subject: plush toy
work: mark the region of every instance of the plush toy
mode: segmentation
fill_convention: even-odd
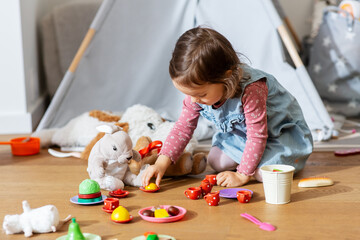
[[[132,142],[128,134],[115,125],[110,126],[108,125],[102,125],[97,127],[97,130],[106,134],[98,141],[95,144],[91,150],[88,161],[88,166],[87,170],[91,179],[97,181],[102,189],[111,191],[124,188],[124,184],[132,186],[141,186],[141,175],[148,165],[143,165],[138,175],[133,174],[129,169],[128,163],[132,158],[140,162],[140,154],[132,149]]]
[[[138,151],[149,146],[152,141],[159,141],[164,142],[175,123],[174,122],[166,121],[154,110],[144,105],[138,104],[130,107],[126,110],[117,124],[125,124],[128,128],[128,133],[134,145],[134,150]],[[193,155],[195,149],[198,143],[196,139],[193,137],[186,147],[183,154],[178,159],[176,164],[170,166],[166,171],[165,176],[178,176],[190,174],[200,174],[206,169],[206,154],[201,152]],[[158,148],[146,154],[145,158],[140,161],[132,160],[130,162],[130,169],[133,173],[138,174],[142,166],[155,163],[159,150]],[[86,159],[96,141],[101,138],[101,135],[97,135],[82,153],[82,158]]]
[[[194,175],[202,173],[205,169],[206,165],[206,157],[205,153],[201,152],[197,153],[193,155],[189,152],[184,152],[173,166],[171,164],[165,173],[165,176],[178,176],[190,174],[194,174]],[[148,164],[153,165],[157,158],[160,149],[156,144],[153,148],[155,142],[162,142],[160,141],[156,141],[152,142],[150,138],[144,136],[139,138],[134,148],[134,150],[141,152],[144,149],[141,161],[137,161],[134,159],[130,160],[129,167],[134,174],[138,174],[143,165]]]
[[[32,136],[41,138],[41,147],[44,148],[54,145],[61,147],[65,151],[82,151],[98,133],[95,127],[102,125],[112,125],[118,122],[121,118],[120,114],[113,113],[108,111],[92,110],[93,111],[86,112],[71,120],[64,126],[60,128],[43,129],[33,133]],[[126,130],[126,124],[122,123],[121,127]]]
[[[40,207],[35,209],[31,209],[27,201],[22,201],[23,209],[23,213],[19,215],[5,215],[3,223],[3,228],[6,234],[14,234],[18,233],[23,232],[25,237],[29,237],[33,235],[33,233],[43,233],[54,232],[58,229],[65,223],[71,219],[71,215],[67,216],[64,220],[60,220],[58,209],[53,205],[48,205]]]
[[[49,129],[45,129],[35,132],[32,136],[40,137],[42,147],[48,147],[52,145],[57,145],[64,151],[81,151],[81,158],[87,160],[92,149],[96,142],[104,136],[104,133],[100,133],[96,131],[96,127],[104,124],[111,126],[118,125],[122,127],[124,131],[127,131],[132,141],[133,146],[139,145],[138,149],[146,147],[149,143],[148,139],[144,142],[138,145],[137,142],[142,137],[148,138],[153,141],[159,141],[164,142],[168,134],[175,123],[165,120],[153,109],[143,105],[138,104],[130,107],[122,114],[96,110],[84,113],[77,117],[71,120],[68,124],[61,128]],[[166,174],[168,176],[176,176],[190,174],[198,174],[204,171],[206,167],[206,158],[204,153],[201,153],[193,155],[198,143],[194,136],[188,144],[176,164],[170,166]],[[212,136],[213,130],[211,126],[206,122],[199,121],[198,126],[194,134],[200,139],[206,139]],[[153,163],[156,159],[157,152],[153,151],[147,157],[151,156],[152,161],[144,160],[140,162],[133,162],[131,169],[134,173],[138,173],[142,163]]]

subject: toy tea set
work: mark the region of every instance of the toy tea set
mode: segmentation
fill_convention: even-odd
[[[99,131],[105,132],[105,136],[95,144],[90,153],[88,171],[91,178],[80,182],[78,194],[69,199],[71,203],[82,205],[90,205],[104,203],[102,210],[111,214],[110,220],[117,223],[129,223],[133,218],[125,207],[119,204],[119,198],[128,196],[129,192],[124,190],[124,184],[132,186],[138,186],[141,191],[152,193],[161,190],[156,184],[152,183],[145,187],[141,187],[141,174],[148,165],[142,167],[139,174],[135,175],[127,170],[128,153],[132,151],[132,146],[127,135],[115,127],[102,126]],[[21,216],[9,215],[5,216],[3,227],[7,234],[13,234],[23,231],[26,237],[31,236],[33,232],[39,233],[54,232],[64,223],[70,220],[70,216],[60,222],[56,206],[49,205],[36,209],[30,209],[26,201],[23,204],[24,212]],[[273,204],[284,204],[290,202],[291,189],[294,167],[286,165],[270,165],[259,168],[262,174],[266,202]],[[253,195],[251,190],[243,188],[227,188],[219,191],[211,192],[216,183],[216,175],[206,175],[199,187],[190,187],[184,191],[184,195],[192,200],[204,199],[209,206],[219,206],[220,197],[237,199],[241,203],[249,203]],[[186,215],[186,209],[179,206],[167,205],[145,207],[138,211],[139,216],[146,221],[157,223],[161,223],[178,221]],[[40,150],[40,139],[31,137],[13,139],[9,142],[0,142],[0,144],[11,144],[13,155],[23,156],[37,154]],[[82,233],[74,218],[69,226],[69,234],[57,240],[88,240],[92,239],[96,240],[101,239],[98,235]],[[40,217],[48,223],[46,228],[39,227],[35,223],[33,228],[26,227],[13,229],[12,223],[20,222],[22,216],[38,222],[35,218],[28,217],[31,214]],[[333,185],[333,181],[327,177],[302,179],[299,183],[298,187],[312,187]],[[101,144],[111,143],[114,151],[118,153],[116,161],[111,162],[108,156],[95,155]],[[240,215],[256,224],[263,230],[274,231],[276,228],[270,224],[262,222],[246,213]],[[134,239],[163,239],[175,239],[165,235],[158,235],[154,233],[147,233]],[[118,169],[116,176],[106,175],[114,172],[106,168],[112,165]],[[115,142],[115,137],[120,138],[122,143],[127,141],[126,148],[121,147]],[[93,164],[92,159],[99,159],[107,164]],[[102,194],[100,189],[109,190],[109,198]],[[55,222],[48,220],[46,216],[55,216]],[[98,177],[100,171],[105,171],[105,177]],[[106,166],[100,169],[95,166]],[[133,156],[137,155],[133,151]]]

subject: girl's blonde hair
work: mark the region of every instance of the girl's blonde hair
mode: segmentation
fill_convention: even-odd
[[[198,87],[205,84],[216,84],[220,83],[224,85],[225,89],[225,98],[230,98],[239,96],[242,90],[239,83],[242,78],[242,71],[240,67],[240,61],[238,55],[228,40],[222,35],[213,29],[201,27],[196,27],[185,32],[178,40],[175,46],[169,66],[169,72],[173,81],[180,85],[185,86]]]

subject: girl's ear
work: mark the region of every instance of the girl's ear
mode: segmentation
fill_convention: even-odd
[[[228,78],[232,75],[232,70],[227,70],[225,73],[225,77]]]

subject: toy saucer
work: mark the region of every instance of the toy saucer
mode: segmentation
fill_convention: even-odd
[[[109,192],[109,195],[112,197],[120,198],[124,198],[124,197],[128,196],[129,192],[127,191],[122,191],[124,192],[120,194],[116,194],[116,190],[114,191]]]
[[[104,212],[111,213],[115,210],[113,209],[107,209],[104,207],[102,207],[102,209]]]
[[[156,192],[160,190],[160,187],[156,188],[158,189],[148,190],[141,186],[140,188],[139,186],[139,189],[145,192],[152,193]]]
[[[184,217],[187,211],[186,209],[178,206],[173,206],[179,209],[180,210],[179,214],[175,216],[171,216],[163,218],[158,218],[146,216],[142,214],[145,210],[149,210],[153,208],[154,206],[144,208],[140,210],[139,211],[138,213],[141,217],[143,219],[150,222],[159,223],[165,223],[178,221]],[[160,205],[160,207],[165,209],[166,211],[171,205]]]
[[[101,240],[101,237],[98,235],[93,234],[89,233],[83,233],[83,234],[85,238],[85,240]],[[68,239],[68,235],[63,235],[65,236],[62,236],[56,239],[57,240],[66,240]]]
[[[253,195],[253,191],[252,191],[248,189],[242,188],[228,188],[220,190],[220,192],[219,196],[225,198],[237,198],[237,192],[240,191],[247,191],[251,192],[251,195]]]
[[[98,204],[103,202],[107,197],[104,195],[100,196],[103,198],[101,200],[92,202],[79,202],[79,199],[77,194],[76,196],[75,196],[71,198],[70,197],[70,202],[75,203],[73,204],[86,205],[93,205]]]
[[[114,222],[119,223],[125,223],[130,222],[133,218],[133,217],[131,214],[129,219],[120,221],[121,220],[116,220],[110,219]]]

